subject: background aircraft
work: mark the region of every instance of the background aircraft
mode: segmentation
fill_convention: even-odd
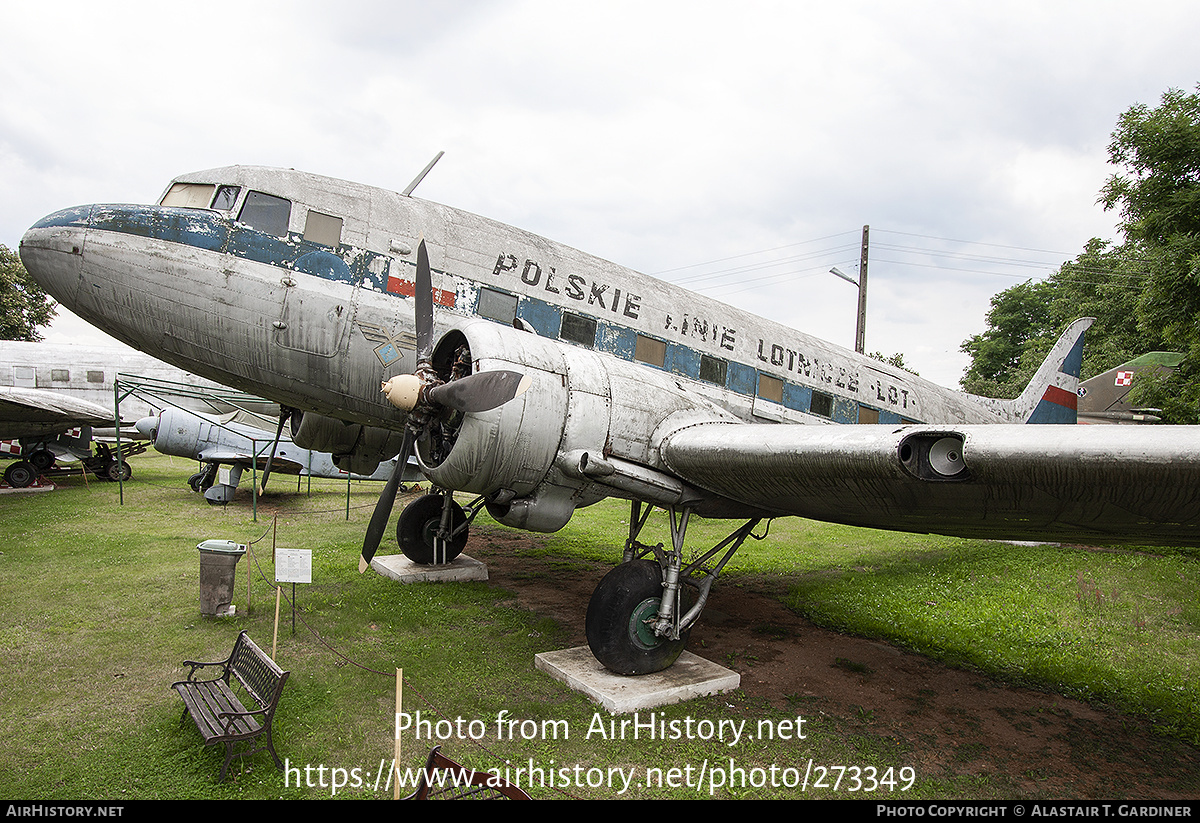
[[[274,417],[279,415],[278,405],[257,397],[236,393],[225,386],[171,365],[133,348],[40,342],[0,341],[0,386],[44,390],[88,402],[109,410],[107,424],[110,429],[114,419],[114,383],[120,376],[126,390],[120,400],[123,419],[134,420],[155,413],[167,403],[208,413],[222,414],[241,409]],[[135,384],[167,397],[169,401],[142,393],[128,394]]]
[[[1144,370],[1165,373],[1175,370],[1182,358],[1181,354],[1170,352],[1151,352],[1082,382],[1079,389],[1078,418],[1079,424],[1134,424],[1159,422],[1158,409],[1136,407],[1129,398],[1136,375]]]
[[[114,439],[117,414],[114,384],[120,381],[120,412],[122,420],[131,421],[156,412],[168,402],[200,411],[224,413],[240,409],[279,417],[279,405],[229,389],[128,347],[13,341],[0,341],[0,396],[5,397],[4,426],[0,436],[9,441],[0,453],[18,458],[6,471],[6,482],[17,487],[27,487],[41,473],[53,467],[57,458],[78,459],[99,478],[115,480],[132,476],[128,464],[114,455],[108,443]],[[122,438],[138,437],[134,429],[123,430]],[[40,428],[30,427],[34,417],[39,418]],[[128,457],[130,446],[123,444],[123,454]],[[68,430],[83,427],[75,436]]]
[[[478,495],[466,508],[448,494],[421,498],[400,514],[401,548],[430,547],[448,559],[462,548],[470,520],[483,508],[504,524],[548,533],[564,526],[576,509],[612,495],[632,501],[622,563],[600,583],[587,610],[588,643],[602,664],[625,675],[663,669],[678,656],[720,570],[764,518],[793,515],[880,528],[980,537],[1200,543],[1200,503],[1187,493],[1200,475],[1200,429],[1011,425],[1074,422],[1085,319],[1068,326],[1022,396],[1011,402],[972,397],[527,232],[414,197],[291,171],[234,166],[186,175],[172,182],[157,205],[85,205],[46,216],[25,233],[20,252],[30,274],[66,307],[116,337],[211,379],[268,397],[291,409],[294,442],[343,456],[343,467],[375,466],[392,456],[413,454],[436,487]],[[684,550],[691,516],[745,520],[716,546]],[[394,472],[367,529],[362,560],[370,561],[386,527],[399,478]],[[670,514],[670,546],[640,541],[651,505]]]
[[[125,471],[128,477],[128,466],[105,452],[94,456],[91,451],[92,427],[114,426],[115,420],[113,412],[99,405],[58,393],[29,388],[0,387],[0,440],[5,440],[0,455],[16,459],[5,468],[4,479],[13,488],[29,487],[41,473],[53,466],[58,456],[66,455],[85,460],[95,458],[89,467],[101,477],[116,479],[119,471]]]
[[[209,504],[226,504],[232,499],[244,471],[256,466],[264,490],[270,473],[280,473],[292,475],[365,480],[387,480],[393,472],[394,461],[383,462],[372,475],[351,474],[339,468],[332,455],[300,448],[285,435],[276,440],[276,434],[264,428],[265,419],[241,411],[218,416],[168,406],[157,414],[139,419],[135,425],[138,432],[150,441],[160,453],[198,460],[205,468],[190,477],[188,482],[193,491],[202,492]],[[412,483],[423,479],[414,465],[402,476]],[[231,467],[226,477],[219,467],[226,465]]]

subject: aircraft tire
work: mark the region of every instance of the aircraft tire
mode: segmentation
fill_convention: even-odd
[[[4,478],[8,485],[14,488],[25,488],[31,485],[36,479],[39,473],[31,463],[23,460],[18,460],[7,467],[4,473]]]
[[[397,540],[404,555],[414,563],[422,565],[435,565],[434,537],[440,524],[444,500],[443,495],[429,494],[416,499],[402,511],[397,521]],[[446,548],[445,563],[454,562],[465,546],[468,536],[466,529]],[[451,527],[456,528],[466,522],[466,514],[457,502],[452,501]]]
[[[124,482],[130,480],[132,476],[132,472],[131,468],[127,462],[120,460],[114,460],[106,467],[105,474],[108,480],[115,482]]]
[[[679,640],[667,640],[643,630],[643,621],[657,614],[662,593],[662,572],[658,563],[648,560],[635,560],[618,566],[607,574],[594,591],[587,610],[585,628],[588,644],[597,660],[609,670],[621,675],[637,675],[658,672],[670,667],[684,650],[690,632],[685,631]]]
[[[29,455],[28,460],[38,472],[43,472],[53,466],[55,461],[55,455],[47,449],[42,448],[35,451]]]

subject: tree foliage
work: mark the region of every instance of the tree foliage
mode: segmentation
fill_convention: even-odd
[[[994,296],[986,331],[963,342],[962,349],[973,357],[961,384],[967,391],[997,397],[1014,397],[1023,388],[1064,326],[1082,315],[1098,318],[1087,334],[1082,377],[1087,378],[1156,348],[1183,352],[1185,360],[1170,378],[1138,378],[1133,397],[1139,404],[1163,409],[1166,421],[1195,423],[1200,415],[1200,235],[1200,95],[1170,89],[1156,109],[1137,104],[1121,115],[1108,149],[1110,163],[1117,168],[1100,193],[1100,203],[1107,209],[1119,209],[1123,241],[1118,247],[1097,239],[1089,242],[1083,252],[1044,281],[1025,283]]]
[[[0,339],[33,342],[42,339],[38,329],[48,324],[56,313],[56,305],[40,288],[25,269],[17,254],[0,244]]]

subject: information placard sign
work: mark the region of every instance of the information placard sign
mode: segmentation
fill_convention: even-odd
[[[312,583],[312,550],[278,548],[275,552],[276,558],[276,582],[283,583]]]

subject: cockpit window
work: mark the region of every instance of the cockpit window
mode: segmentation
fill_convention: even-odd
[[[232,209],[236,202],[240,190],[240,186],[226,185],[218,187],[211,207],[216,210],[228,211]]]
[[[208,208],[215,188],[214,184],[194,184],[177,182],[173,184],[162,200],[160,205],[187,208]]]
[[[290,217],[291,201],[253,190],[248,193],[240,214],[237,220],[253,228],[282,237],[287,235]]]

